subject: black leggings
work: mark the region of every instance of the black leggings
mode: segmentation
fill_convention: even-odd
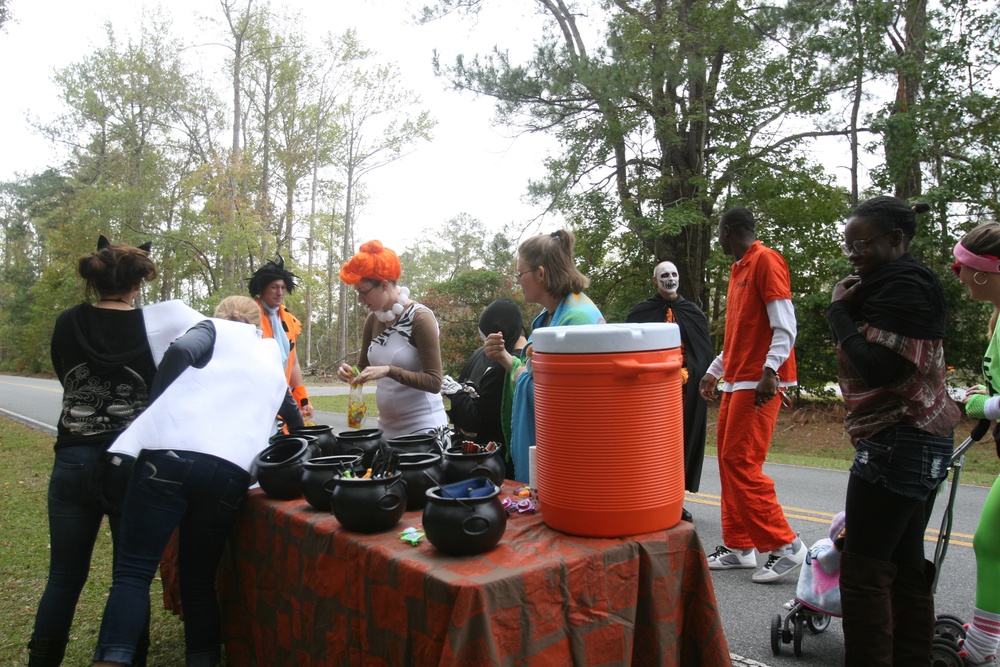
[[[874,559],[917,568],[923,570],[925,561],[924,550],[924,534],[936,494],[933,490],[925,500],[902,496],[852,474],[849,479],[846,501],[846,520],[845,551]]]

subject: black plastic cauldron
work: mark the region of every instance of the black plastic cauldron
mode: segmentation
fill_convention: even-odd
[[[352,474],[363,474],[360,455],[334,455],[310,459],[304,462],[301,482],[304,495],[308,503],[319,511],[331,512],[331,492],[325,485],[329,480],[338,475],[345,469],[351,470]]]
[[[397,449],[401,452],[418,452],[440,454],[442,450],[438,442],[436,434],[432,433],[412,433],[387,439],[386,444],[392,448]]]
[[[455,556],[468,556],[485,552],[495,547],[502,538],[506,528],[507,515],[499,498],[500,488],[485,477],[476,477],[455,483],[431,488],[426,493],[427,501],[423,511],[422,526],[427,539],[441,552]]]
[[[391,529],[399,522],[406,510],[406,488],[402,480],[401,473],[397,471],[391,477],[381,478],[346,478],[336,477],[327,482],[328,488],[332,486],[331,496],[333,514],[346,529],[358,532],[369,533],[380,532]]]
[[[399,461],[398,468],[402,474],[403,481],[406,486],[407,496],[407,510],[411,511],[423,508],[426,502],[426,491],[430,488],[440,485],[441,473],[441,455],[436,453],[420,452],[404,452],[399,454]]]
[[[305,425],[291,430],[291,435],[300,436],[305,435],[314,436],[320,452],[317,457],[323,456],[323,457],[338,454],[335,450],[336,446],[336,437],[332,430],[332,426],[324,424],[316,424],[312,425]]]
[[[289,434],[279,433],[269,437],[269,444],[272,445],[288,440],[299,439],[307,441],[308,449],[302,460],[318,457],[323,455],[319,444],[318,439],[315,435],[307,434]]]
[[[270,497],[282,500],[296,499],[302,496],[302,487],[301,480],[303,468],[303,461],[309,449],[309,444],[305,438],[285,437],[260,452],[255,459],[254,464],[256,468],[258,482],[265,493]]]
[[[365,468],[370,467],[374,455],[382,441],[383,430],[379,429],[361,429],[338,432],[336,436],[337,442],[335,454],[358,454],[362,456]]]
[[[445,450],[443,462],[443,475],[445,484],[473,477],[486,477],[496,485],[502,485],[505,475],[505,468],[504,463],[500,456],[499,450],[470,453],[464,453],[462,446],[452,446]]]

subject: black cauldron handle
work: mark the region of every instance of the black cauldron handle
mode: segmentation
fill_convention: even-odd
[[[391,511],[397,508],[402,501],[399,495],[386,491],[379,499],[377,503],[380,509],[387,511]]]
[[[491,522],[484,517],[478,515],[474,515],[465,518],[461,523],[464,534],[471,536],[478,536],[487,532],[490,528]]]
[[[406,486],[401,475],[397,475],[386,487],[386,491],[379,499],[378,504],[381,509],[388,511],[395,509],[406,496]],[[399,495],[391,493],[391,488],[399,483],[403,483],[403,494],[402,499]],[[387,498],[391,498],[395,500],[395,502],[385,502]]]
[[[484,477],[492,481],[492,471],[487,466],[477,465],[471,472],[470,477]]]

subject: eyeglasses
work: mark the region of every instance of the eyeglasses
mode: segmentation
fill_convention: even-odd
[[[840,247],[845,256],[850,256],[854,252],[860,255],[865,253],[870,243],[875,240],[893,233],[897,229],[895,228],[882,233],[867,239],[857,239],[850,243],[844,243],[840,245]]]
[[[356,293],[359,298],[366,297],[373,290],[381,284],[377,283],[377,284],[373,285],[366,290],[356,290]]]
[[[519,281],[522,276],[528,273],[530,273],[537,269],[537,267],[528,270],[522,271],[517,271],[516,269],[512,275],[515,281],[515,282]]]

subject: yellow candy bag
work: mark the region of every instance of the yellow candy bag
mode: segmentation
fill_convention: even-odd
[[[350,385],[350,388],[347,410],[347,424],[349,428],[356,429],[360,429],[364,422],[367,412],[367,405],[363,391],[363,384]],[[359,370],[354,366],[355,375],[359,374]]]

